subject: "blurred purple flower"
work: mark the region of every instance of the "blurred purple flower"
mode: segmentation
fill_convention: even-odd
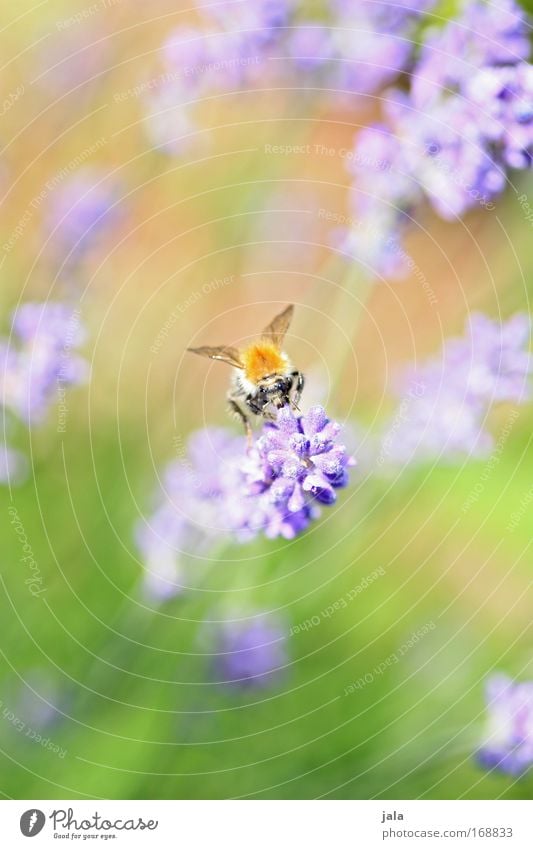
[[[277,35],[277,30],[288,25],[297,0],[223,0],[221,2],[207,6],[199,2],[197,7],[215,20],[227,31],[248,31],[258,44],[271,42]]]
[[[533,359],[529,349],[531,333],[531,318],[525,314],[517,314],[502,324],[479,313],[474,313],[470,316],[467,334],[465,340],[451,340],[447,346],[449,371],[460,377],[470,395],[486,402],[506,402],[523,403],[531,398],[531,388],[529,377],[533,370]]]
[[[393,278],[405,276],[407,255],[401,244],[401,238],[409,223],[408,215],[422,196],[419,185],[413,180],[408,159],[395,134],[384,125],[376,125],[365,129],[358,134],[354,148],[348,160],[350,170],[357,178],[349,193],[350,213],[349,226],[341,229],[336,237],[342,250],[365,266],[375,274]]]
[[[465,0],[457,19],[451,20],[442,28],[436,28],[426,33],[420,57],[413,77],[411,94],[414,104],[419,108],[427,107],[430,102],[441,97],[443,93],[452,93],[461,89],[479,69],[488,66],[512,65],[528,57],[530,53],[529,30],[526,11],[511,0],[498,0],[497,4],[486,3],[481,0]]]
[[[2,403],[27,422],[33,422],[42,420],[59,389],[84,382],[87,376],[87,363],[75,351],[84,342],[85,335],[79,319],[79,314],[69,306],[60,302],[30,303],[20,306],[13,315],[12,342],[4,355]]]
[[[479,314],[472,314],[465,337],[448,340],[440,357],[432,359],[420,366],[406,370],[398,390],[399,403],[382,437],[378,465],[449,458],[453,461],[466,456],[485,456],[492,446],[492,437],[484,429],[486,417],[493,402],[525,403],[531,396],[530,375],[533,369],[531,355],[528,350],[531,329],[529,317],[518,314],[502,325]]]
[[[60,689],[57,683],[45,668],[33,668],[25,673],[25,680],[18,693],[16,700],[17,709],[25,721],[30,725],[35,726],[39,729],[49,728],[61,720],[68,701],[66,693]]]
[[[28,465],[26,457],[20,452],[12,448],[4,442],[0,442],[0,484],[8,483],[11,485],[17,485],[23,482],[27,476],[28,472]]]
[[[318,81],[323,82],[329,97],[346,98],[346,94],[374,92],[391,81],[412,64],[416,21],[436,0],[422,0],[417,5],[409,0],[392,4],[375,0],[362,0],[356,3],[339,0],[328,9],[325,16],[309,17],[303,3],[292,0],[228,0],[217,4],[198,4],[206,22],[195,27],[182,26],[176,29],[163,44],[162,55],[166,70],[162,77],[166,87],[165,101],[174,100],[174,107],[168,107],[178,128],[188,123],[191,104],[217,93],[267,85],[279,78],[280,69],[285,80],[291,67],[300,87],[319,88]],[[150,84],[146,99],[147,128],[152,139],[168,135],[160,129],[162,92]],[[169,153],[184,153],[187,146],[155,141]]]
[[[290,31],[287,38],[287,49],[294,65],[298,70],[310,72],[322,68],[328,64],[335,53],[331,30],[329,27],[322,25],[315,21],[304,21]]]
[[[428,112],[415,110],[408,98],[396,93],[388,99],[387,112],[399,146],[406,175],[410,176],[413,195],[418,191],[420,203],[425,195],[438,214],[443,218],[452,219],[462,214],[477,203],[486,205],[505,188],[505,169],[488,144],[486,120],[468,101],[461,97],[453,97],[437,102]]]
[[[70,264],[82,258],[85,253],[94,247],[98,240],[120,220],[119,197],[116,184],[104,178],[103,174],[90,167],[69,178],[54,192],[48,215],[47,223],[51,233],[50,240],[55,253]]]
[[[505,674],[497,674],[490,677],[486,682],[487,723],[483,741],[477,755],[480,764],[487,769],[497,769],[514,776],[520,775],[533,765],[533,682],[515,683]]]
[[[249,81],[251,71],[260,63],[262,56],[248,34],[186,28],[180,28],[172,33],[163,46],[166,65],[177,77],[177,82],[190,94],[198,97],[207,95],[211,92],[224,91],[241,88]]]
[[[228,621],[219,628],[217,651],[213,658],[216,678],[221,683],[250,688],[267,688],[275,683],[287,662],[285,633],[275,620],[264,615],[258,615],[252,619],[245,621]]]
[[[522,169],[531,167],[533,159],[533,67],[525,61],[513,66],[485,68],[473,76],[465,85],[465,95],[478,109],[486,138],[501,149],[504,163],[511,168]]]
[[[435,0],[426,0],[416,4],[409,1],[392,3],[375,0],[360,0],[356,3],[351,0],[336,0],[331,24],[337,59],[332,68],[336,76],[338,87],[357,93],[371,93],[391,82],[407,67],[413,55],[415,26],[417,18],[435,4]]]
[[[533,69],[524,60],[529,54],[526,14],[510,0],[496,6],[475,1],[464,4],[459,18],[425,34],[421,56],[412,75],[408,93],[393,90],[386,95],[384,110],[388,130],[381,126],[359,133],[350,166],[356,178],[352,195],[352,212],[355,223],[367,221],[375,237],[368,242],[356,227],[346,234],[346,252],[388,276],[400,276],[405,267],[391,255],[390,244],[400,240],[406,227],[406,214],[414,215],[426,199],[444,219],[455,219],[476,205],[491,208],[493,199],[505,189],[507,167],[526,168],[532,164],[533,136]],[[370,155],[373,144],[380,151],[378,155]]]

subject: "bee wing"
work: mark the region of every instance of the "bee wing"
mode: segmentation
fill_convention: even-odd
[[[279,348],[281,348],[287,331],[291,322],[294,310],[294,305],[291,304],[285,308],[282,312],[275,317],[264,330],[262,336],[270,341]]]
[[[188,348],[187,350],[198,355],[227,363],[232,366],[240,369],[244,368],[240,358],[240,354],[237,348],[226,346],[204,346],[196,348]]]

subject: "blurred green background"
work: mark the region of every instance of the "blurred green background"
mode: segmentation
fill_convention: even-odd
[[[531,408],[523,408],[476,503],[461,509],[484,470],[485,461],[410,469],[397,478],[375,479],[362,463],[336,505],[300,539],[226,547],[215,559],[189,558],[185,566],[189,590],[159,608],[144,602],[138,590],[143,568],[132,536],[136,521],[151,510],[159,471],[188,433],[207,422],[225,424],[226,373],[183,358],[186,345],[230,341],[259,330],[282,303],[298,305],[290,344],[292,357],[308,375],[308,398],[322,398],[334,416],[362,427],[362,456],[377,423],[392,410],[390,391],[399,365],[439,350],[442,337],[461,331],[469,309],[482,309],[494,317],[528,309],[532,263],[531,231],[511,190],[494,212],[476,211],[461,225],[444,224],[429,214],[408,247],[438,297],[432,307],[416,279],[372,287],[329,249],[330,227],[319,210],[347,213],[345,156],[356,130],[375,117],[374,106],[332,110],[324,99],[273,90],[267,94],[244,93],[206,105],[201,124],[213,130],[184,157],[174,159],[150,148],[143,126],[140,97],[115,97],[159,73],[157,47],[183,16],[172,2],[144,3],[122,0],[65,29],[60,23],[85,6],[68,2],[4,9],[2,99],[22,85],[24,94],[1,117],[5,190],[0,240],[3,244],[41,187],[84,149],[104,139],[84,165],[113,174],[120,188],[122,217],[67,282],[43,242],[43,207],[36,212],[0,268],[3,331],[18,300],[61,298],[75,290],[89,334],[84,352],[91,363],[91,384],[69,392],[67,432],[58,436],[55,411],[40,430],[17,432],[16,445],[31,456],[32,473],[25,485],[2,491],[0,737],[3,796],[18,798],[463,798],[531,798],[533,780],[484,773],[472,759],[484,723],[483,679],[496,668],[520,679],[531,678],[531,505],[513,533],[505,529],[531,485]],[[287,630],[287,667],[271,690],[228,690],[210,681],[209,659],[202,636],[206,624],[234,611],[271,611]],[[6,511],[16,508],[43,576],[46,592],[34,599],[25,585],[20,547]],[[412,633],[431,622],[436,627],[370,685],[345,696],[345,688],[394,654]],[[289,631],[332,605],[378,568],[385,573],[347,605],[308,631]],[[62,757],[18,731],[10,712],[66,752]],[[278,155],[265,152],[266,145],[310,144],[311,154]],[[149,349],[172,313],[178,315],[157,355]],[[490,425],[496,439],[511,411],[500,407]],[[232,282],[197,297],[205,283],[230,276]]]

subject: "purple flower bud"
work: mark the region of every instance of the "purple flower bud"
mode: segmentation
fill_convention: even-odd
[[[523,774],[533,763],[533,682],[516,683],[504,674],[495,674],[488,679],[486,685],[487,719],[483,740],[477,754],[480,764],[487,769],[496,769],[514,776]]]

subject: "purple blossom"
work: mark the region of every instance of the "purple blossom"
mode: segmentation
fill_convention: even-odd
[[[406,228],[408,216],[414,216],[426,200],[443,219],[454,219],[477,205],[491,209],[494,198],[505,189],[508,167],[525,168],[532,164],[533,136],[533,70],[524,59],[530,54],[526,14],[510,0],[496,6],[476,1],[464,4],[459,19],[425,34],[421,55],[413,71],[409,92],[391,91],[386,96],[384,111],[386,124],[365,131],[357,137],[350,167],[355,176],[351,210],[353,220],[358,224],[345,237],[346,252],[381,274],[400,276],[406,265],[394,260],[391,244],[398,243]],[[369,240],[359,222],[365,222],[375,236]],[[380,153],[369,156],[373,145]]]
[[[67,693],[61,691],[57,683],[46,669],[41,667],[28,670],[24,676],[24,684],[14,696],[17,709],[27,723],[40,729],[49,728],[62,720],[63,712],[68,706],[68,698]]]
[[[418,192],[420,202],[425,196],[441,217],[451,220],[477,203],[487,204],[505,187],[505,171],[488,144],[487,121],[465,98],[453,97],[437,102],[428,112],[415,110],[407,97],[397,94],[388,98],[387,111],[400,151],[397,156],[406,170],[399,178],[405,183],[406,175],[410,176],[412,205]],[[397,191],[398,175],[395,171],[393,191]]]
[[[103,175],[94,169],[88,168],[65,181],[54,193],[48,214],[48,226],[51,231],[51,243],[56,254],[70,263],[80,260],[86,252],[92,249],[102,236],[120,220],[119,197],[116,184],[105,179]]]
[[[258,44],[271,42],[278,34],[277,30],[288,25],[297,0],[224,0],[203,9],[208,15],[213,17],[225,30],[248,31]],[[204,4],[198,4],[201,10]]]
[[[531,167],[533,155],[533,66],[524,61],[514,66],[484,68],[473,76],[465,85],[465,95],[478,109],[487,139],[500,148],[505,164],[511,168],[522,169]]]
[[[253,70],[259,63],[262,57],[256,45],[247,33],[180,28],[169,37],[163,47],[166,66],[181,79],[180,85],[190,94],[199,97],[210,92],[225,91],[239,88],[250,82]]]
[[[372,271],[377,276],[382,275],[393,278],[405,276],[407,257],[400,240],[409,223],[408,213],[421,197],[420,187],[413,181],[409,164],[405,153],[396,136],[384,125],[375,125],[360,132],[349,161],[349,167],[356,180],[349,193],[350,211],[349,226],[340,230],[338,238],[342,250]]]
[[[227,621],[219,628],[217,651],[214,657],[214,673],[219,682],[247,688],[265,688],[273,685],[287,664],[285,632],[275,620],[265,615],[256,615],[253,619],[242,621]]]
[[[378,465],[448,458],[453,461],[468,456],[485,456],[493,444],[491,435],[485,430],[485,420],[493,402],[524,403],[531,395],[529,377],[533,369],[528,346],[531,331],[529,317],[518,314],[502,325],[479,314],[473,314],[464,337],[448,340],[441,355],[417,367],[407,369],[398,388],[399,403],[382,435]]]
[[[480,748],[477,754],[480,764],[487,769],[497,769],[513,776],[522,775],[533,763],[533,682],[515,683],[505,674],[497,674],[490,677],[486,684],[487,718],[485,734]]]
[[[11,485],[19,484],[24,481],[28,473],[28,465],[26,457],[20,452],[12,448],[4,442],[0,442],[0,484],[8,483]]]
[[[408,24],[430,10],[435,4],[435,0],[334,0],[333,5],[339,20],[349,20],[350,16],[360,15],[385,30],[394,32],[403,29]]]
[[[288,36],[288,53],[294,65],[298,70],[308,72],[320,69],[327,65],[335,54],[335,49],[330,28],[313,21],[299,23],[298,27],[292,28]]]
[[[295,417],[287,406],[280,411],[276,422],[266,424],[256,446],[255,460],[256,466],[247,470],[247,476],[253,492],[263,504],[265,519],[264,531],[267,536],[283,536],[291,538],[305,528],[316,513],[316,504],[331,505],[336,499],[336,490],[348,483],[348,467],[354,464],[343,445],[336,442],[341,429],[339,424],[328,419],[323,407],[312,407],[307,416]]]
[[[517,314],[503,324],[492,320],[480,313],[474,313],[470,316],[467,334],[465,340],[452,340],[447,344],[448,358],[448,368],[463,381],[469,395],[487,402],[512,402],[518,404],[523,403],[531,398],[531,388],[529,377],[533,370],[533,360],[529,348],[531,333],[531,319],[525,314]]]
[[[498,4],[486,3],[481,0],[466,0],[458,18],[449,22],[444,28],[432,30],[426,34],[420,58],[413,78],[412,89],[413,103],[420,108],[427,107],[432,100],[441,98],[443,92],[460,91],[476,71],[488,66],[512,65],[528,57],[530,52],[529,30],[525,11],[512,0],[498,0]]]
[[[332,32],[332,39],[335,50],[335,61],[332,65],[333,82],[339,89],[361,94],[373,92],[393,80],[406,66],[412,50],[412,45],[407,37],[380,30],[373,21],[355,13],[346,20],[338,21]]]
[[[320,505],[330,505],[336,500],[337,490],[347,485],[349,467],[355,463],[339,440],[340,426],[328,419],[322,407],[316,406],[307,415],[296,416],[286,408],[280,411],[276,422],[265,423],[261,434],[249,450],[244,438],[222,429],[203,429],[189,439],[187,454],[167,467],[163,483],[164,493],[151,517],[138,525],[136,537],[146,568],[143,584],[148,596],[162,600],[181,592],[181,577],[185,561],[192,555],[207,556],[219,540],[247,542],[262,534],[270,538],[281,536],[290,539],[303,532],[318,515]]]
[[[215,4],[198,4],[205,21],[195,27],[183,26],[175,30],[163,43],[162,56],[165,67],[164,92],[150,85],[146,98],[147,130],[157,145],[170,153],[183,154],[188,146],[173,142],[190,120],[191,102],[198,101],[217,93],[249,88],[276,80],[281,68],[285,80],[288,67],[292,69],[300,86],[318,86],[318,79],[324,82],[329,96],[345,98],[346,93],[370,93],[392,81],[412,63],[415,27],[421,13],[434,5],[435,0],[426,0],[417,4],[409,0],[392,4],[370,0],[356,3],[337,0],[323,17],[309,17],[303,3],[286,0],[229,0]]]
[[[84,340],[84,332],[79,320],[79,315],[67,305],[59,302],[35,303],[30,302],[23,305],[13,314],[12,339],[10,346],[4,348],[3,364],[2,403],[26,421],[41,421],[59,390],[84,382],[87,376],[86,362],[75,352]]]

